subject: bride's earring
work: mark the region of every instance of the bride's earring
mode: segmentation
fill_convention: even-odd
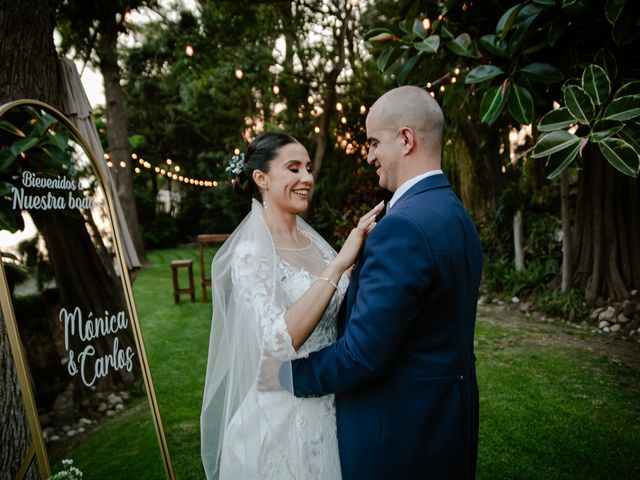
[[[264,209],[267,210],[268,205],[266,197],[266,192],[268,192],[268,188],[266,188],[262,190],[261,194],[262,200],[262,204]]]

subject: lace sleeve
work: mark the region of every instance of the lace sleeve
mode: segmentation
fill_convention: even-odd
[[[232,276],[234,288],[240,302],[247,307],[254,317],[257,339],[262,348],[263,353],[283,361],[290,360],[296,354],[284,318],[286,310],[282,302],[278,300],[278,296],[274,290],[276,280],[269,262],[274,261],[260,255],[257,246],[249,241],[239,245],[236,250],[233,265]]]

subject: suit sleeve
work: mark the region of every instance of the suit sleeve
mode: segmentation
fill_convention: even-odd
[[[294,392],[296,396],[315,396],[346,391],[369,383],[384,373],[409,331],[416,316],[417,310],[425,291],[433,284],[435,272],[433,259],[426,240],[421,230],[409,220],[398,215],[386,217],[374,230],[366,242],[359,277],[359,287],[344,334],[338,341],[302,359],[292,362],[294,382]]]

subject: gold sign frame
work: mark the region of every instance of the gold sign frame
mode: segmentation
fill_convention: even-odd
[[[113,229],[114,248],[121,273],[120,277],[135,344],[139,357],[139,362],[165,472],[168,480],[174,480],[175,478],[150,370],[144,345],[143,337],[135,305],[131,281],[125,259],[122,236],[113,205],[114,199],[100,168],[94,152],[76,126],[63,114],[52,106],[36,100],[23,99],[0,105],[0,118],[11,109],[21,106],[29,106],[36,107],[47,112],[64,125],[73,135],[72,139],[80,145],[90,160],[96,178],[106,197],[108,215]],[[2,313],[6,326],[11,350],[33,443],[29,448],[18,473],[17,479],[24,477],[35,455],[41,477],[45,479],[51,476],[51,469],[44,441],[33,390],[31,386],[29,368],[25,351],[21,341],[3,261],[0,261],[0,301]]]

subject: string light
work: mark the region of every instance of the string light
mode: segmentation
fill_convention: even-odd
[[[171,179],[196,186],[205,187],[217,187],[220,183],[217,181],[198,179],[191,179],[188,177],[175,173],[169,168],[165,170],[165,169],[158,166],[153,167],[150,162],[145,161],[143,158],[139,158],[136,154],[132,154],[132,158],[137,159],[139,164],[143,167],[149,170],[153,169],[154,172],[166,176]],[[172,167],[175,172],[181,172],[181,167],[168,157],[164,162]],[[135,174],[140,174],[143,170],[137,166],[134,168]],[[113,163],[109,160],[106,165],[110,168],[113,168]],[[127,165],[124,161],[120,164],[123,168]],[[239,154],[239,148],[234,150]]]
[[[234,150],[234,154],[237,155],[241,154],[240,153],[240,149],[239,148],[235,148]]]
[[[432,97],[435,97],[435,93],[432,91],[430,92],[429,92]]]
[[[139,174],[141,171],[139,167],[135,167],[134,169],[135,173]]]
[[[336,104],[336,110],[339,112],[341,112],[343,109],[342,103],[338,102]]]
[[[456,77],[452,77],[451,79],[451,83],[454,84],[456,83],[457,79]]]
[[[169,158],[167,158],[166,161],[167,165],[171,165],[172,164],[172,160]]]
[[[120,167],[123,168],[127,167],[126,166],[126,163],[123,161],[120,162]]]
[[[440,86],[440,91],[443,92],[445,91],[445,86],[443,85]]]
[[[180,172],[181,169],[180,166],[176,165],[175,164],[174,169],[176,172]]]
[[[104,153],[104,159],[109,160],[110,158],[110,157],[109,153]]]
[[[273,86],[272,90],[275,95],[279,95],[280,92],[280,88],[277,84]]]
[[[431,82],[427,82],[426,86],[429,90],[432,86],[432,83]]]
[[[461,71],[460,68],[456,67],[454,71],[455,75],[459,75]]]
[[[320,129],[317,125],[314,129],[314,131],[316,134],[320,133]]]
[[[134,160],[138,159],[138,157],[136,153],[132,153],[131,156],[132,159]]]
[[[185,48],[185,54],[189,57],[193,56],[194,52],[193,46],[191,44],[187,44]]]
[[[242,79],[244,75],[243,71],[239,68],[236,68],[235,73],[235,75],[238,80]]]
[[[361,105],[360,108],[360,114],[364,115],[365,114],[367,109],[366,108],[364,105]]]
[[[425,30],[429,30],[431,25],[430,21],[428,18],[424,18],[422,22],[422,25]]]
[[[108,167],[111,168],[113,167],[113,163],[110,161],[108,161],[107,164]]]
[[[307,100],[308,104],[312,104],[314,103],[314,99],[313,96],[309,95],[307,98]]]
[[[341,116],[341,122],[344,124],[348,123],[347,122],[347,118],[343,116],[342,118]]]

